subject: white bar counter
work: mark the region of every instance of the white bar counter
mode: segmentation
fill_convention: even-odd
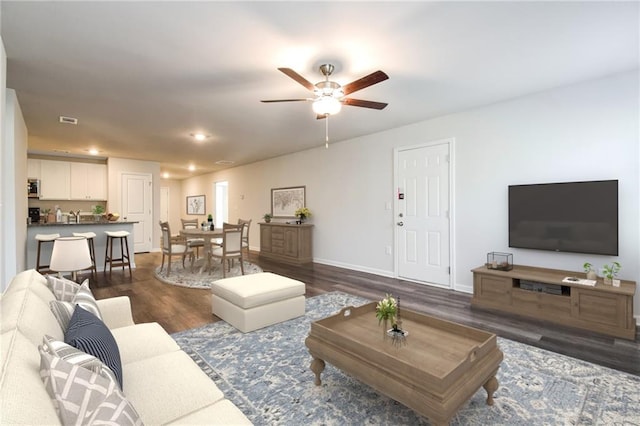
[[[61,223],[31,224],[27,225],[27,239],[26,246],[27,250],[26,265],[26,269],[34,269],[36,264],[37,248],[36,234],[53,234],[58,233],[61,237],[72,236],[74,232],[94,232],[96,236],[94,240],[96,263],[96,267],[98,271],[103,271],[104,267],[106,243],[107,239],[105,231],[126,231],[131,234],[127,237],[131,259],[131,268],[135,270],[134,240],[133,235],[135,222],[121,221],[99,222]],[[48,264],[51,257],[51,253],[53,244],[48,243],[42,245],[41,254],[41,263]],[[116,242],[114,248],[114,256],[120,253],[119,243]],[[115,271],[120,268],[114,268]]]

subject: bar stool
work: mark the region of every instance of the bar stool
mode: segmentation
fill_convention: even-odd
[[[91,259],[92,263],[91,269],[93,277],[94,273],[97,277],[97,272],[95,256],[94,238],[97,236],[94,232],[87,232],[83,233],[75,232],[73,234],[74,237],[86,237],[88,245]]]
[[[123,272],[126,265],[129,269],[130,277],[132,276],[128,243],[127,237],[131,234],[126,231],[105,231],[107,238],[105,253],[104,273],[106,273],[107,267],[107,263],[109,263],[109,274],[111,277],[112,267],[115,266],[122,266]],[[121,253],[119,258],[113,258],[113,244],[116,239],[120,240]]]
[[[55,234],[36,234],[35,238],[38,242],[37,248],[37,252],[35,269],[40,273],[47,272],[54,272],[50,268],[50,264],[41,264],[41,248],[42,244],[49,243],[53,244],[55,240],[61,236],[57,233]]]

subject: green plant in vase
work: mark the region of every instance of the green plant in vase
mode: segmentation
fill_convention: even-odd
[[[609,285],[613,284],[619,286],[619,280],[616,279],[616,277],[621,268],[621,263],[614,261],[611,265],[607,264],[604,265],[602,271],[605,278],[604,283]],[[617,281],[617,285],[616,284]]]
[[[103,214],[104,214],[105,210],[105,208],[101,205],[96,205],[92,207],[92,212],[94,216],[94,221],[96,222],[100,222]]]
[[[376,317],[379,322],[379,324],[383,323],[383,337],[386,338],[388,326],[389,321],[394,326],[398,307],[396,299],[390,294],[386,294],[385,298],[378,302],[376,306]]]
[[[266,213],[263,215],[263,219],[264,219],[266,223],[270,223],[272,218],[272,215],[270,213]]]
[[[595,271],[592,267],[592,264],[588,262],[585,262],[583,266],[587,279],[592,280],[597,280],[597,275]]]

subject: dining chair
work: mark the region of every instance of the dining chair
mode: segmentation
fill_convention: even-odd
[[[249,240],[249,232],[252,219],[246,220],[242,219],[238,219],[238,223],[239,225],[243,225],[242,240],[242,250],[246,249],[246,259],[250,261]]]
[[[204,238],[186,238],[187,245],[192,248],[196,248],[196,258],[200,257],[199,256],[199,248],[204,246],[204,242],[205,242]],[[199,229],[198,220],[197,218],[193,219],[181,219],[182,225],[182,229]]]
[[[242,232],[245,225],[236,225],[225,223],[223,225],[223,237],[221,246],[213,248],[210,253],[210,257],[220,258],[223,271],[223,278],[226,278],[227,269],[230,271],[232,263],[234,259],[239,259],[242,275],[244,275],[244,271],[242,251]]]
[[[167,266],[167,276],[169,276],[171,271],[171,258],[174,256],[181,256],[183,268],[185,268],[185,259],[188,255],[191,261],[191,271],[193,271],[194,259],[195,261],[193,249],[187,244],[186,238],[180,236],[176,237],[171,235],[170,228],[168,222],[160,222],[162,233],[162,262],[160,272],[163,270],[165,259],[165,255],[168,259]]]

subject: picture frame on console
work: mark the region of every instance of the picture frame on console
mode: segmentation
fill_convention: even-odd
[[[186,209],[188,215],[206,215],[206,204],[205,199],[206,201],[205,195],[199,195],[195,196],[186,196]]]
[[[275,188],[271,189],[271,216],[274,218],[295,218],[295,211],[299,208],[305,207],[306,203],[306,186],[298,186],[296,187]]]

